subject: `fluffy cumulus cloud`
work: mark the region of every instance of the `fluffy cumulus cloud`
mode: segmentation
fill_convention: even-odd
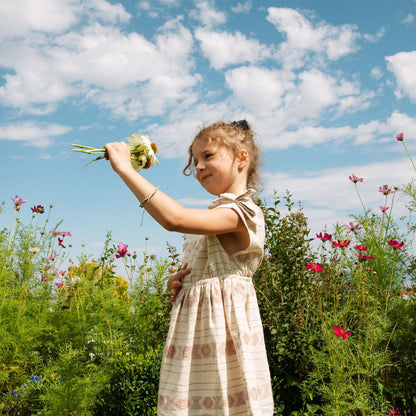
[[[201,23],[206,27],[209,28],[225,24],[227,19],[225,13],[216,9],[213,1],[204,0],[202,1],[196,1],[195,3],[196,9],[191,11],[190,16]]]
[[[85,3],[73,0],[63,3],[64,12],[59,9],[60,14],[67,16],[65,21],[61,21],[60,30],[73,28],[62,33],[48,33],[45,27],[26,24],[25,31],[33,31],[33,36],[25,38],[9,38],[0,44],[0,66],[10,69],[3,76],[5,81],[0,88],[0,100],[3,104],[31,114],[46,114],[55,110],[58,104],[70,97],[75,96],[91,100],[95,103],[106,107],[118,114],[131,119],[141,114],[159,114],[164,111],[165,107],[187,98],[187,90],[197,82],[198,76],[191,74],[192,64],[189,54],[193,41],[191,33],[180,24],[179,20],[168,21],[151,42],[137,32],[126,33],[114,22],[122,23],[127,22],[130,16],[121,5],[113,5],[103,0],[91,0]],[[95,11],[86,23],[73,27],[81,8]],[[56,10],[51,7],[47,21],[54,20]]]
[[[358,49],[357,40],[359,36],[357,29],[354,25],[347,24],[339,26],[333,26],[325,22],[320,21],[314,24],[298,11],[290,8],[277,8],[273,7],[268,9],[268,13],[267,20],[275,26],[277,30],[285,35],[286,41],[280,45],[279,56],[286,66],[297,67],[302,66],[305,62],[305,58],[310,53],[321,55],[330,60],[336,60],[344,56],[354,52]]]
[[[31,121],[26,121],[26,122],[10,124],[0,125],[0,140],[18,141],[36,147],[46,147],[51,143],[56,136],[60,136],[70,131],[71,127],[56,124],[38,123]]]
[[[240,64],[248,62],[255,62],[260,61],[271,56],[271,52],[266,45],[262,45],[257,39],[249,39],[243,34],[239,32],[234,33],[213,31],[201,28],[195,31],[195,38],[199,40],[202,52],[205,57],[209,59],[211,67],[217,70],[220,70],[230,65]]]
[[[394,75],[396,79],[397,85],[396,95],[400,97],[405,96],[409,97],[414,102],[416,102],[416,49],[415,51],[405,52],[400,52],[394,55],[386,57],[386,60],[388,64],[388,68]]]

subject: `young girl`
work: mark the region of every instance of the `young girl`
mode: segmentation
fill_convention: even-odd
[[[184,174],[194,173],[201,185],[210,193],[218,197],[208,209],[191,209],[185,208],[152,185],[133,169],[130,162],[130,151],[126,143],[110,143],[105,146],[112,166],[151,216],[168,230],[189,234],[183,244],[183,269],[169,278],[168,285],[173,303],[170,326],[163,356],[159,391],[158,416],[212,415],[271,416],[273,412],[273,398],[262,328],[252,277],[262,260],[264,240],[264,222],[261,209],[249,198],[255,191],[247,186],[253,186],[257,175],[258,151],[254,141],[254,134],[246,121],[229,123],[219,122],[200,130],[189,148],[189,158]]]

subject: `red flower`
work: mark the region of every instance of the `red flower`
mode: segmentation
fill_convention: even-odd
[[[399,241],[397,239],[393,239],[389,241],[388,242],[388,243],[390,246],[399,250],[401,250],[404,245],[404,244],[403,240],[400,244]]]
[[[321,272],[322,270],[322,266],[318,263],[314,263],[310,262],[309,264],[304,267],[308,270],[311,270],[316,273]]]
[[[326,233],[323,236],[322,232],[318,234],[316,234],[316,236],[317,238],[323,240],[323,241],[327,241],[331,240],[332,236],[331,235]]]
[[[31,212],[36,213],[43,214],[44,212],[44,207],[41,205],[37,205],[36,207],[36,205],[30,209],[33,211]]]
[[[347,240],[343,241],[340,240],[336,241],[332,241],[333,246],[339,247],[343,248],[348,246],[350,244],[350,240]]]
[[[371,255],[363,255],[362,252],[359,252],[358,257],[361,260],[365,260],[374,259],[375,257]]]
[[[395,409],[389,410],[388,416],[399,416],[399,412],[398,408],[393,408]]]
[[[354,248],[360,251],[367,251],[368,249],[368,247],[363,246],[359,245],[355,245],[357,246],[354,246]]]
[[[334,335],[338,337],[342,337],[343,339],[347,339],[348,336],[351,335],[353,335],[345,329],[342,329],[338,326],[333,326],[332,328],[334,331]]]
[[[62,246],[60,247],[65,248],[65,246],[63,244],[63,239],[62,239],[58,237],[58,242],[59,246]]]
[[[404,136],[403,132],[400,133],[396,135],[396,140],[398,141],[402,141],[404,140]]]
[[[349,180],[353,182],[353,183],[362,182],[363,182],[363,178],[360,178],[353,174],[350,177],[349,175]]]
[[[128,252],[128,245],[120,242],[117,248],[116,258],[124,257]]]

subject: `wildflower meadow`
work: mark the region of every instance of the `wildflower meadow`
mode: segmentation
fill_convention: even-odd
[[[416,208],[416,183],[383,185],[373,191],[381,197],[379,206],[367,207],[359,185],[366,180],[354,172],[349,178],[362,205],[362,214],[351,216],[351,221],[311,235],[307,219],[301,207],[295,207],[291,194],[275,195],[271,204],[258,199],[265,216],[267,234],[264,261],[254,277],[263,323],[275,401],[275,414],[289,416],[334,415],[397,415],[416,416],[416,258],[412,248],[416,227],[412,214]],[[114,242],[108,232],[102,252],[97,259],[84,254],[75,260],[70,258],[71,232],[62,228],[62,223],[51,224],[51,207],[42,206],[42,201],[25,201],[21,195],[7,197],[0,207],[0,222],[9,224],[0,231],[0,415],[155,415],[160,365],[171,306],[166,288],[168,275],[180,266],[179,250],[168,245],[168,254],[164,259],[147,252],[131,252],[127,242]],[[412,158],[407,149],[404,134],[396,135],[397,145],[402,145],[416,171]],[[400,203],[406,207],[407,215],[396,218],[393,210]],[[30,211],[30,220],[27,224],[20,218],[24,210]]]

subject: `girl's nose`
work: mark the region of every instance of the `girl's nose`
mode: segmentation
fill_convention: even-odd
[[[199,162],[197,162],[196,167],[195,165],[196,170],[200,171],[200,169],[201,171],[204,167],[203,163]]]

